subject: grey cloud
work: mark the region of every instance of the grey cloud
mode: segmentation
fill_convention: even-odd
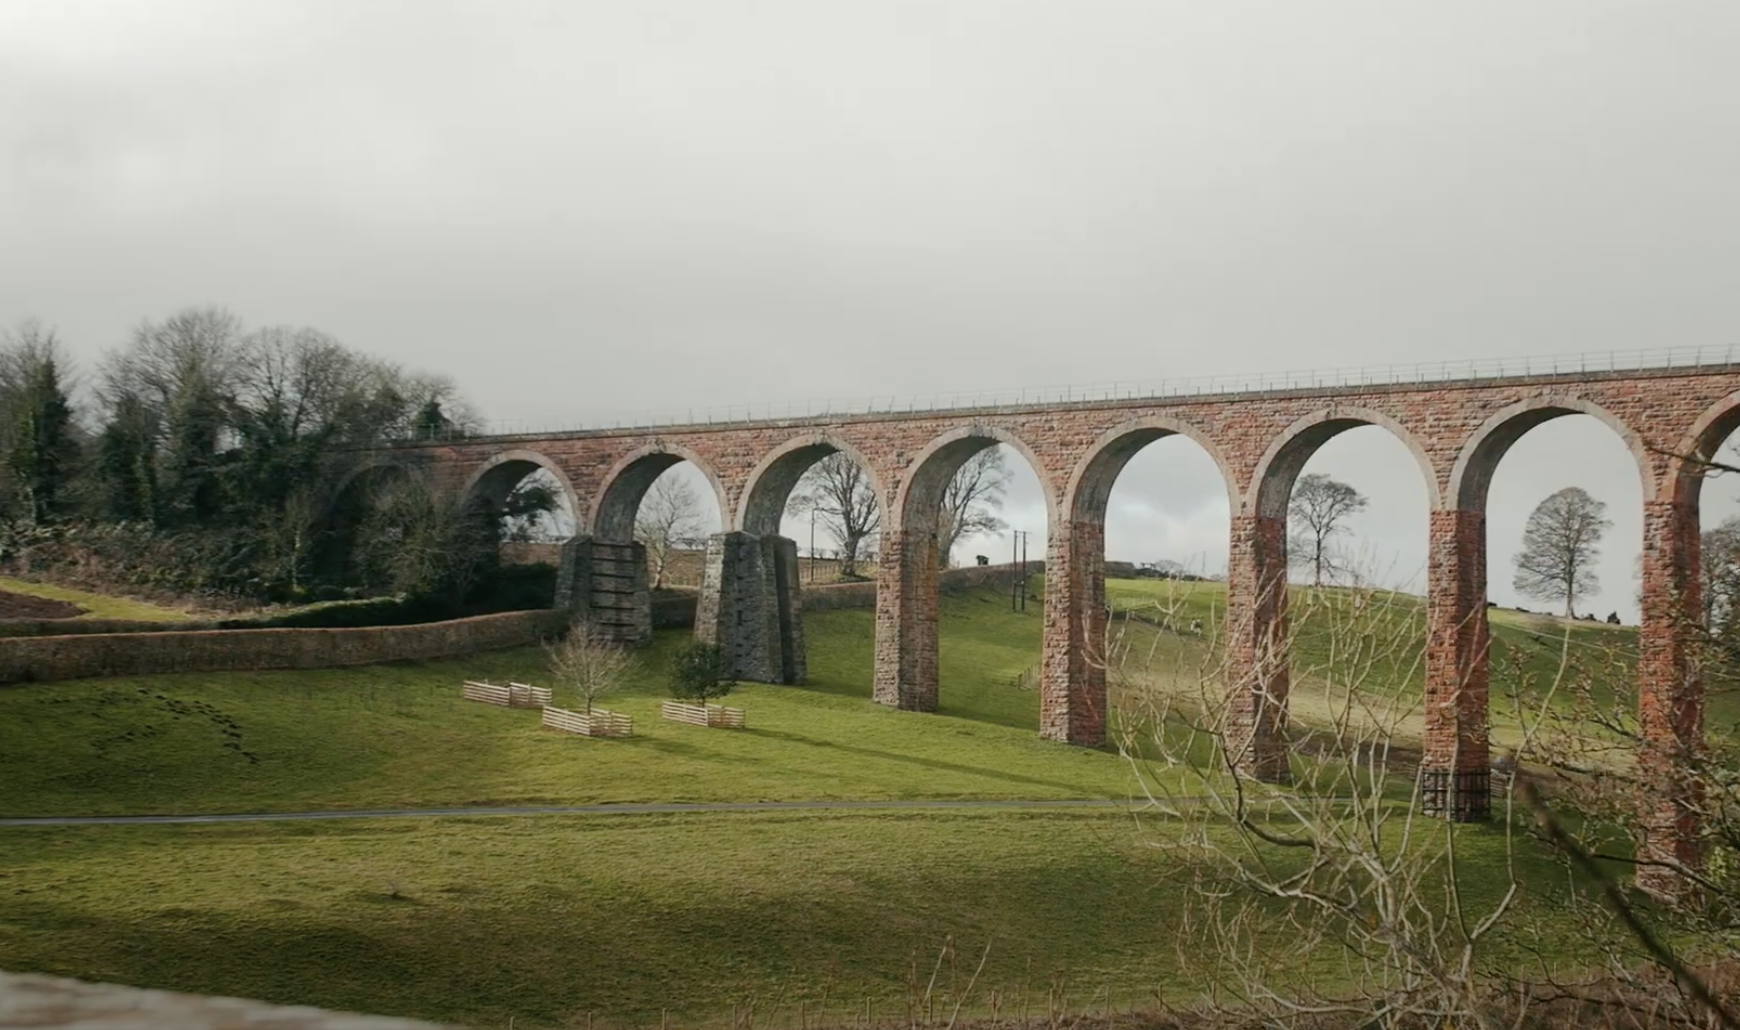
[[[191,303],[223,302],[255,323],[313,323],[366,350],[453,374],[490,416],[555,425],[618,411],[1087,382],[1734,342],[1740,247],[1740,8],[1727,1],[1415,4],[1350,0],[1321,3],[734,3],[88,2],[61,0],[0,8],[0,255],[0,322],[35,315],[53,323],[88,362],[137,322]],[[1211,540],[1210,487],[1182,474],[1159,485],[1121,484],[1134,500],[1114,506],[1110,538],[1137,553]],[[1416,499],[1351,460],[1347,475],[1375,498],[1361,532],[1404,569],[1423,563]],[[1541,459],[1634,515],[1623,468]],[[1494,493],[1492,582],[1509,582],[1499,550],[1533,501]],[[1616,527],[1601,606],[1623,608],[1630,586]],[[1017,489],[1010,521],[1044,521]]]

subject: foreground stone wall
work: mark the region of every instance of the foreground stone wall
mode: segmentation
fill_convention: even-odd
[[[385,627],[182,631],[25,637],[0,640],[0,683],[38,682],[95,677],[197,672],[344,667],[407,660],[426,660],[534,644],[565,627],[568,613],[549,610],[495,614],[436,623]]]

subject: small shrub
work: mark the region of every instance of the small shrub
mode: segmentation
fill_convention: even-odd
[[[693,642],[674,655],[669,670],[669,687],[673,697],[704,705],[710,700],[727,696],[736,685],[718,645]]]

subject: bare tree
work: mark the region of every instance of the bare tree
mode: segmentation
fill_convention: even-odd
[[[939,562],[945,567],[951,565],[954,546],[961,538],[980,533],[998,533],[1007,525],[996,513],[1001,507],[1010,478],[1001,446],[992,446],[980,451],[960,467],[944,491],[938,525]]]
[[[1333,540],[1347,531],[1346,520],[1368,507],[1368,499],[1352,486],[1323,474],[1310,474],[1301,477],[1295,484],[1288,509],[1290,534],[1289,553],[1293,563],[1312,570],[1313,586],[1322,587],[1326,574],[1332,575],[1340,571],[1332,545]]]
[[[142,403],[157,434],[152,444],[160,514],[177,523],[195,524],[218,517],[222,507],[218,477],[219,455],[231,424],[241,372],[242,322],[236,315],[219,307],[187,308],[158,323],[143,321],[135,330],[128,349],[108,357],[101,370],[98,392],[112,418],[129,404]]]
[[[634,536],[646,549],[652,589],[661,587],[674,551],[693,544],[702,532],[701,508],[699,497],[690,483],[674,476],[666,475],[659,478],[644,497],[636,514]]]
[[[843,576],[855,576],[862,545],[879,531],[880,508],[869,474],[842,451],[827,456],[807,470],[787,502],[787,513],[794,516],[812,514],[840,547]]]
[[[1604,516],[1606,505],[1578,487],[1567,487],[1547,497],[1531,514],[1525,526],[1522,550],[1516,555],[1514,586],[1522,595],[1541,600],[1563,599],[1565,616],[1574,616],[1574,603],[1600,589],[1593,565],[1598,557],[1600,540],[1612,522]]]
[[[557,686],[574,691],[582,698],[587,715],[591,713],[596,699],[619,688],[635,664],[633,655],[628,649],[611,640],[605,632],[595,624],[584,620],[576,620],[561,641],[545,646],[552,676]]]
[[[1731,954],[1740,890],[1740,787],[1733,739],[1718,733],[1707,750],[1651,741],[1638,725],[1632,655],[1565,639],[1557,662],[1500,647],[1493,674],[1519,724],[1507,754],[1491,768],[1490,801],[1503,815],[1489,831],[1418,816],[1423,802],[1447,798],[1446,787],[1420,774],[1403,747],[1422,711],[1417,693],[1386,688],[1417,667],[1423,639],[1415,611],[1386,606],[1369,590],[1312,593],[1288,629],[1294,641],[1308,624],[1326,664],[1295,682],[1290,744],[1309,788],[1259,783],[1230,758],[1244,748],[1249,729],[1228,704],[1224,658],[1211,651],[1167,654],[1144,628],[1179,611],[1162,603],[1110,623],[1099,656],[1120,710],[1121,746],[1149,801],[1150,845],[1170,857],[1182,911],[1175,923],[1182,976],[1211,1001],[1179,1025],[1289,1029],[1332,1026],[1463,1027],[1485,1030],[1571,1026],[1634,1030],[1737,1028]],[[1634,859],[1620,841],[1641,811],[1696,813],[1703,826],[1704,866],[1642,848]],[[1641,905],[1612,870],[1630,862],[1640,874],[1670,872],[1698,890],[1691,905]],[[1558,863],[1571,886],[1542,907],[1542,858]]]

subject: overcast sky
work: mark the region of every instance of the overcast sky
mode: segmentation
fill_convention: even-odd
[[[131,325],[190,304],[222,303],[254,324],[314,324],[358,348],[453,375],[488,417],[565,424],[611,412],[1368,364],[1740,343],[1740,4],[1613,2],[968,2],[439,3],[0,0],[0,322],[41,317],[85,360],[124,340]],[[1509,604],[1509,553],[1534,502],[1573,482],[1609,502],[1614,520],[1597,608],[1633,616],[1639,486],[1622,448],[1583,418],[1532,433],[1501,467],[1492,495],[1492,596]],[[1175,440],[1144,452],[1116,488],[1109,534],[1111,557],[1224,565],[1226,502],[1206,460]],[[1399,444],[1364,429],[1330,445],[1308,469],[1339,475],[1373,497],[1357,543],[1402,582],[1424,563],[1424,490]],[[1016,482],[1009,520],[1042,534],[1029,483]]]

